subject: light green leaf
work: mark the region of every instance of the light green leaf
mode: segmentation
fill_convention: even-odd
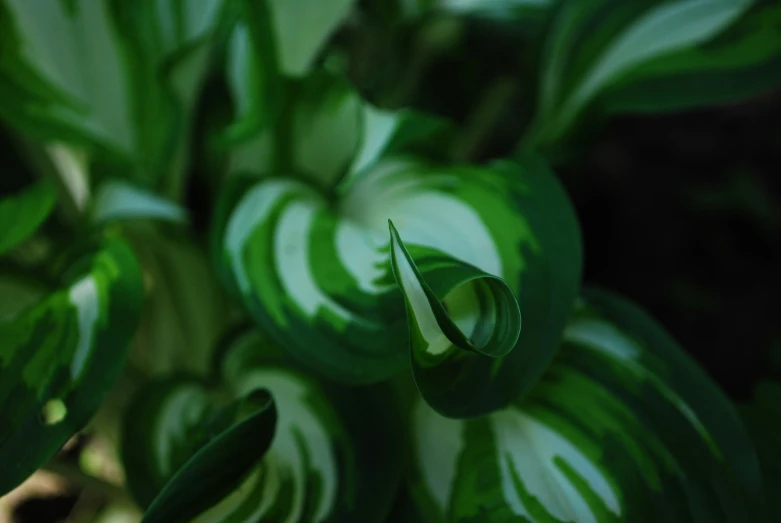
[[[500,277],[519,298],[525,324],[514,350],[507,357],[481,359],[483,381],[475,385],[472,398],[452,398],[453,404],[462,400],[459,415],[489,412],[506,404],[538,378],[551,359],[578,288],[580,275],[580,241],[576,222],[568,200],[552,174],[538,160],[526,159],[520,164],[501,162],[487,167],[445,166],[407,159],[386,159],[344,180],[336,188],[337,201],[331,201],[306,184],[289,178],[269,178],[259,181],[235,176],[226,187],[217,211],[213,244],[218,265],[229,288],[240,297],[256,321],[293,354],[321,374],[348,383],[369,383],[386,379],[401,370],[409,359],[405,306],[391,270],[387,220],[392,219],[414,260],[420,252],[454,266],[473,266],[475,273]],[[464,311],[473,306],[467,300]]]
[[[330,37],[350,12],[354,0],[333,0],[325,2],[318,0],[266,0],[273,22],[278,60],[282,74],[297,76],[307,73],[312,66],[314,60]]]
[[[93,200],[92,220],[99,224],[114,220],[155,219],[176,222],[186,222],[188,218],[186,211],[174,203],[151,192],[139,188],[129,183],[119,180],[108,180],[101,184]]]
[[[19,484],[56,453],[66,440],[83,427],[101,404],[103,398],[122,370],[128,345],[137,325],[140,313],[143,291],[139,267],[130,249],[120,239],[108,239],[90,256],[80,260],[68,285],[32,307],[0,320],[0,420],[0,460],[4,465],[0,480],[0,493],[4,494]]]
[[[0,67],[4,87],[0,105],[0,115],[29,129],[35,124],[56,128],[52,134],[71,133],[78,136],[89,137],[122,153],[130,153],[134,146],[127,74],[124,70],[121,44],[112,23],[108,1],[72,2],[41,0],[4,0],[2,9],[6,12],[2,24],[4,47],[9,50]]]
[[[260,461],[270,446],[277,420],[277,414],[271,396],[264,390],[256,390],[213,415],[206,424],[206,442],[174,474],[148,508],[142,521],[146,523],[189,523],[196,517],[218,505],[223,498],[234,495],[234,489],[239,487],[243,479]]]
[[[414,481],[415,496],[430,521],[519,521],[596,523],[626,521],[662,521],[669,522],[756,521],[760,488],[757,459],[738,414],[721,392],[654,321],[629,302],[602,291],[589,290],[569,324],[562,349],[537,386],[507,409],[476,420],[453,420],[439,416],[421,400],[412,417],[417,470]]]
[[[0,256],[15,247],[34,233],[41,225],[53,210],[56,202],[56,196],[53,186],[44,182],[40,182],[18,193],[0,198]]]
[[[284,353],[269,344],[257,331],[241,328],[227,336],[217,357],[218,381],[222,382],[221,389],[207,388],[205,383],[187,377],[157,382],[142,392],[126,416],[123,455],[131,490],[142,505],[148,505],[173,474],[184,476],[180,468],[196,452],[211,429],[218,402],[245,395],[261,386],[272,394],[276,410],[276,431],[260,464],[249,455],[257,457],[256,438],[246,438],[233,444],[235,458],[243,454],[250,469],[232,489],[220,489],[221,501],[200,513],[193,521],[302,521],[381,520],[388,510],[400,476],[400,445],[393,435],[399,421],[393,402],[382,388],[342,389],[319,382],[284,357]],[[213,460],[211,472],[200,474],[204,481],[225,477],[229,471]],[[183,504],[189,499],[181,489]],[[215,438],[214,447],[221,446]]]
[[[751,6],[752,0],[672,0],[664,2],[645,0],[629,4],[615,0],[600,0],[592,2],[570,1],[561,6],[550,30],[539,92],[538,112],[527,139],[527,146],[544,145],[559,139],[572,126],[576,119],[597,96],[634,69],[654,60],[709,42],[734,24]]]
[[[500,19],[513,19],[523,16],[537,15],[548,11],[555,5],[557,0],[435,0],[436,7],[450,12],[482,16]]]

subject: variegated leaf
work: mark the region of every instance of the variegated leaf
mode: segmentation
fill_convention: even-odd
[[[139,319],[143,292],[139,267],[129,247],[118,239],[107,239],[94,254],[79,261],[73,268],[73,276],[67,286],[34,305],[0,320],[0,461],[3,465],[0,481],[0,494],[5,493],[20,483],[51,457],[74,433],[82,428],[100,405],[103,398],[122,370],[128,345]]]
[[[41,139],[80,145],[108,154],[113,159],[121,158],[123,168],[150,185],[156,183],[172,190],[178,189],[176,181],[157,179],[169,175],[177,179],[185,160],[186,140],[192,106],[205,70],[209,37],[220,22],[224,0],[140,0],[136,2],[113,2],[109,0],[1,0],[0,5],[0,44],[4,50],[0,66],[0,117],[13,128]]]
[[[756,455],[735,410],[719,390],[656,323],[631,303],[603,291],[587,291],[567,328],[562,349],[538,385],[508,408],[477,420],[454,420],[441,417],[421,400],[413,414],[413,433],[417,468],[413,493],[429,521],[511,521],[592,523],[625,521],[674,522],[758,521],[760,483]]]
[[[173,475],[152,502],[142,519],[143,523],[188,523],[203,518],[202,513],[209,514],[219,509],[220,503],[227,497],[235,495],[235,489],[240,488],[243,479],[258,463],[265,454],[272,440],[277,419],[277,413],[270,395],[265,390],[254,390],[236,401],[210,415],[198,428],[201,434],[188,436],[200,444],[196,451]],[[207,517],[206,521],[224,521],[224,519],[212,519]]]
[[[53,210],[56,202],[56,197],[54,189],[51,185],[43,182],[38,183],[18,193],[0,197],[0,256],[31,236],[45,220]]]
[[[459,395],[449,396],[450,411],[442,403],[437,406],[452,415],[477,415],[504,406],[537,379],[553,355],[580,281],[580,246],[578,230],[569,202],[552,174],[538,161],[529,158],[521,164],[497,163],[489,167],[444,167],[407,159],[387,159],[346,179],[334,189],[339,198],[335,202],[305,183],[288,178],[268,178],[256,183],[236,176],[226,189],[217,216],[216,254],[229,283],[259,323],[296,356],[321,373],[344,382],[367,383],[389,378],[408,362],[408,341],[403,300],[392,275],[387,221],[391,218],[414,259],[421,255],[502,279],[519,300],[524,326],[514,350],[505,358],[481,358],[481,379],[469,401]],[[456,299],[463,311],[471,311],[480,293]],[[505,353],[488,348],[485,352]]]
[[[180,378],[161,382],[143,392],[127,416],[123,450],[123,455],[131,489],[142,505],[148,504],[183,463],[202,445],[208,420],[218,398],[241,397],[260,387],[270,392],[275,402],[277,417],[275,435],[262,461],[241,479],[241,484],[218,503],[200,514],[194,521],[255,521],[294,522],[380,520],[387,512],[397,486],[401,470],[400,445],[393,433],[398,430],[398,414],[394,412],[394,404],[387,392],[379,388],[341,389],[318,381],[286,358],[285,353],[271,345],[256,331],[242,328],[230,335],[217,355],[223,387],[218,390],[194,379]],[[203,471],[202,481],[226,475],[226,469],[215,460],[210,471]],[[253,454],[257,442],[250,438],[234,444]]]
[[[560,140],[591,103],[611,86],[636,70],[657,59],[661,60],[678,52],[686,51],[711,41],[735,23],[754,4],[753,0],[674,0],[663,2],[644,0],[628,3],[618,0],[598,0],[589,2],[565,1],[557,11],[547,38],[543,69],[540,78],[540,96],[537,114],[526,138],[526,145],[532,147],[545,146]]]

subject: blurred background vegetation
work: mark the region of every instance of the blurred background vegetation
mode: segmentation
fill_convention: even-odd
[[[614,289],[643,305],[658,319],[736,402],[748,402],[756,384],[765,379],[781,381],[781,196],[781,80],[749,97],[709,106],[653,114],[589,115],[572,135],[546,152],[575,203],[582,228],[585,248],[585,281]],[[444,116],[458,125],[454,155],[463,160],[481,162],[515,153],[534,114],[543,24],[528,16],[523,23],[503,19],[432,15],[410,16],[398,1],[366,0],[333,39],[333,46],[324,60],[345,71],[367,99],[385,108],[409,106]],[[168,249],[198,252],[205,243],[224,153],[216,143],[215,130],[231,119],[231,103],[221,64],[216,63],[204,88],[193,139],[195,156],[186,188],[186,204],[193,217],[195,235],[179,243],[161,239]],[[76,495],[88,479],[38,475],[38,484],[25,499],[4,500],[0,508],[0,521],[12,517],[8,506],[13,504],[17,522],[57,521],[77,512]],[[0,126],[1,192],[6,193],[27,185],[32,177],[8,128]],[[182,325],[166,343],[187,347],[196,338],[209,345],[209,335],[193,335],[188,325]],[[89,436],[82,436],[63,451],[62,459],[85,459],[79,451]],[[194,253],[190,270],[208,279],[208,261]],[[56,239],[58,222],[50,219],[45,233]],[[89,484],[93,492],[103,492],[110,484]],[[161,302],[155,316],[176,308]],[[25,265],[25,271],[36,271],[35,263]],[[7,275],[20,267],[5,267]],[[221,310],[217,297],[213,310]],[[147,333],[156,328],[146,322]],[[31,260],[38,255],[31,246]],[[52,249],[44,243],[35,248]]]

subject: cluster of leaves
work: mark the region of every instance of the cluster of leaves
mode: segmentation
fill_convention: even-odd
[[[601,114],[673,110],[752,96],[781,83],[781,6],[775,2],[742,0],[380,1],[358,5],[349,0],[1,0],[0,5],[0,115],[38,181],[0,199],[0,495],[17,487],[86,424],[118,445],[128,490],[148,521],[577,521],[771,521],[778,512],[766,490],[779,483],[757,459],[757,448],[777,463],[779,444],[761,428],[765,414],[778,416],[772,385],[741,413],[656,322],[637,306],[606,290],[581,288],[582,248],[578,224],[569,197],[545,161]],[[389,107],[354,86],[367,84],[354,65],[366,27],[383,33],[437,30],[428,45],[442,47],[475,19],[494,27],[512,27],[527,36],[534,112],[512,158],[470,163],[472,130],[408,107]],[[209,233],[202,243],[183,204],[196,171],[209,170]],[[227,99],[198,97],[208,78],[224,88]],[[387,80],[387,92],[406,88],[402,78]]]

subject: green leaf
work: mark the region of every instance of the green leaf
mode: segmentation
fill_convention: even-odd
[[[524,326],[515,348],[507,357],[481,359],[486,380],[474,385],[474,396],[458,407],[460,415],[484,413],[506,405],[538,378],[553,356],[580,282],[580,236],[571,206],[556,179],[540,161],[528,157],[520,163],[499,162],[486,167],[444,166],[409,159],[387,158],[337,184],[335,202],[303,183],[289,178],[268,178],[260,181],[234,176],[224,190],[216,216],[214,244],[216,261],[229,288],[240,297],[256,321],[296,357],[321,374],[346,383],[369,383],[384,380],[400,371],[408,360],[405,306],[391,270],[387,222],[391,218],[414,259],[419,251],[453,266],[473,266],[475,273],[501,278],[519,299]]]
[[[240,4],[242,17],[232,32],[227,61],[227,77],[236,108],[235,120],[228,132],[228,139],[235,141],[247,138],[276,120],[286,94],[282,79],[292,80],[306,76],[313,70],[314,62],[324,45],[350,12],[354,0],[334,0],[327,2],[316,0],[242,0]]]
[[[197,494],[186,495],[186,482],[178,479],[198,455],[206,440],[216,449],[232,453],[238,459],[243,453],[247,467],[239,480],[207,499],[223,498],[195,518],[195,509],[187,513],[193,521],[380,521],[389,510],[401,473],[401,446],[397,437],[399,416],[389,392],[384,388],[345,389],[321,382],[286,358],[285,353],[269,343],[255,330],[240,328],[226,336],[216,356],[217,375],[213,385],[192,378],[182,377],[155,382],[141,392],[126,415],[122,451],[130,489],[142,505],[148,505],[168,482],[180,489],[182,504],[199,502]],[[274,437],[260,463],[250,458],[259,452],[257,438],[243,437],[230,444],[211,439],[221,403],[245,396],[258,388],[268,390],[274,399],[277,419]],[[210,461],[211,472],[202,471],[197,476],[203,481],[224,478],[230,473],[218,460]]]
[[[126,73],[123,68],[122,44],[112,24],[108,1],[71,2],[42,0],[4,0],[0,17],[3,36],[4,59],[1,65],[0,116],[29,132],[67,139],[93,140],[121,153],[130,153],[134,148],[131,110]]]
[[[68,285],[32,307],[0,320],[0,460],[4,465],[0,480],[0,494],[4,494],[19,484],[56,453],[66,440],[83,427],[97,409],[123,368],[128,345],[137,325],[142,303],[143,292],[140,270],[131,250],[120,239],[106,239],[94,254],[80,260]]]
[[[738,21],[714,39],[703,44],[652,60],[633,70],[608,88],[597,102],[609,112],[652,112],[678,110],[744,99],[781,85],[781,37],[781,4],[774,2],[759,2]]]
[[[507,355],[516,345],[521,329],[520,309],[511,288],[500,278],[483,272],[475,267],[445,256],[436,251],[424,254],[416,262],[408,252],[394,226],[390,222],[392,267],[394,275],[405,298],[410,336],[412,366],[418,387],[429,405],[444,415],[457,416],[470,413],[462,410],[464,403],[490,388],[482,383],[491,370],[491,364],[485,367],[486,358],[495,358]]]
[[[16,194],[3,197],[0,201],[0,256],[18,245],[33,234],[41,225],[53,210],[56,202],[56,196],[54,188],[50,184],[43,182],[39,182],[34,185]]]
[[[263,457],[271,443],[277,421],[277,413],[270,395],[265,391],[257,389],[220,412],[207,425],[207,433],[215,434],[177,471],[150,505],[143,518],[144,523],[163,522],[167,523],[190,522],[196,516],[213,507],[237,488],[245,477]]]
[[[118,165],[135,178],[151,185],[158,184],[175,194],[185,161],[188,133],[194,102],[206,69],[210,39],[220,22],[224,0],[168,2],[157,0],[140,0],[136,2],[114,2],[110,0],[4,0],[0,5],[0,40],[4,53],[0,68],[0,117],[16,130],[43,140],[82,146],[106,160],[115,172]]]
[[[600,0],[591,2],[568,1],[561,6],[550,30],[541,78],[537,115],[527,138],[527,146],[545,145],[560,139],[595,98],[634,70],[647,64],[710,42],[737,21],[751,6],[752,0],[673,0],[665,2],[646,0],[628,3],[616,0]]]
[[[297,76],[302,75],[309,71],[316,57],[330,37],[350,12],[354,0],[333,0],[326,2],[318,0],[265,0],[271,15],[276,43],[276,48],[280,69],[283,74]]]
[[[99,188],[92,203],[92,220],[96,223],[101,224],[109,221],[120,220],[155,219],[174,222],[186,222],[188,218],[186,211],[174,203],[151,192],[139,188],[129,183],[119,180],[106,180]]]
[[[479,419],[457,420],[441,417],[421,400],[413,414],[415,458],[414,496],[430,521],[576,521],[580,523],[631,521],[699,522],[726,521],[755,521],[761,504],[758,462],[745,430],[732,404],[658,324],[630,302],[603,291],[588,290],[568,326],[561,350],[537,386],[507,409]]]

